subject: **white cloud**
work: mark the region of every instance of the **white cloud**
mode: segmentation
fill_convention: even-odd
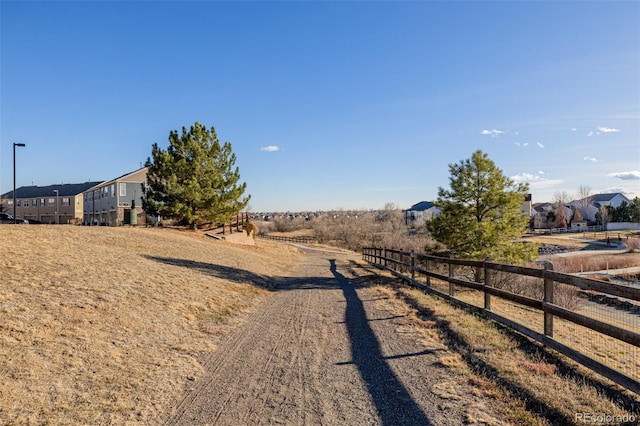
[[[531,190],[532,189],[541,190],[553,188],[557,187],[563,184],[565,180],[557,179],[548,179],[545,175],[544,171],[540,170],[535,174],[525,172],[511,177],[512,180],[517,183],[528,183]]]
[[[545,189],[557,187],[563,184],[565,180],[557,179],[540,179],[542,180],[538,180],[530,182],[530,188],[539,190],[541,189]]]
[[[280,147],[275,145],[268,145],[270,146],[265,146],[260,148],[260,151],[269,152],[273,152],[280,151]]]
[[[621,187],[608,187],[602,189],[597,192],[602,193],[622,193],[628,198],[632,199],[640,195],[634,191],[627,188]]]
[[[619,129],[602,126],[598,126],[596,131],[591,131],[586,135],[589,136],[597,136],[604,133],[611,133],[620,132],[620,130]]]
[[[527,173],[525,172],[511,177],[512,181],[513,180],[516,182],[533,182],[545,180],[544,174],[546,174],[542,171],[540,171],[536,174]]]
[[[498,137],[506,133],[505,131],[498,130],[496,129],[488,130],[484,129],[486,130],[482,130],[481,134],[484,135],[489,135],[492,137]]]
[[[528,173],[525,172],[511,177],[511,179],[515,181],[516,182],[524,182],[535,181],[541,179],[542,179],[542,177]]]
[[[585,156],[583,159],[586,161],[594,162],[595,163],[599,162],[599,160],[593,157],[589,156]]]
[[[538,142],[536,142],[536,144],[539,148],[543,149],[544,147],[544,145],[542,143]]]
[[[612,177],[624,180],[640,180],[640,171],[631,171],[627,172],[623,172],[610,173],[606,176],[608,177]]]
[[[573,132],[577,132],[579,130],[576,128],[571,128],[572,133]]]

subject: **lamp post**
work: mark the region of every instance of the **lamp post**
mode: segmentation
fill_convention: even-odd
[[[13,143],[13,212],[14,224],[17,223],[16,214],[16,151],[15,147],[23,147],[27,146],[23,143]]]
[[[59,212],[58,214],[59,205],[58,200],[59,202],[59,190],[54,190],[54,191],[56,195],[55,215],[55,223],[58,224],[59,224]]]

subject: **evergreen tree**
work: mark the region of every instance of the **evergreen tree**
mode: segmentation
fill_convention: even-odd
[[[221,145],[213,126],[208,130],[197,121],[188,131],[184,126],[181,135],[175,130],[169,133],[169,146],[166,150],[159,148],[157,144],[152,145],[152,157],[147,160],[146,165],[148,169],[146,185],[143,185],[143,208],[147,213],[175,219],[187,224],[194,230],[203,222],[225,223],[230,217],[242,210],[248,203],[250,196],[242,198],[246,187],[246,183],[239,184],[240,177],[239,168],[234,168],[236,157],[229,142]]]
[[[488,257],[495,261],[518,263],[527,260],[534,260],[537,255],[537,247],[533,245],[524,245],[517,241],[526,231],[530,219],[521,209],[528,191],[528,184],[517,184],[503,175],[502,171],[479,149],[468,159],[456,164],[449,164],[451,189],[439,188],[437,200],[435,204],[441,213],[426,225],[436,241],[443,245],[453,257],[482,260]]]
[[[574,211],[572,221],[582,221],[583,219],[583,217],[580,211],[579,207],[576,207]]]
[[[635,197],[631,202],[631,221],[634,222],[640,222],[640,199],[639,197]]]

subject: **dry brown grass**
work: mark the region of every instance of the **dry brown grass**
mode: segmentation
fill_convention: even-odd
[[[605,271],[611,269],[620,269],[640,266],[640,253],[634,252],[626,252],[626,253],[590,255],[575,255],[563,257],[559,256],[552,257],[551,260],[554,266],[554,270],[565,273],[573,273],[595,271]]]
[[[157,423],[170,403],[181,395],[188,380],[203,372],[197,357],[212,348],[236,314],[250,308],[270,293],[266,289],[274,276],[282,275],[298,260],[289,247],[261,241],[257,247],[237,246],[206,238],[200,234],[164,229],[2,225],[0,229],[0,246],[3,250],[0,266],[1,285],[0,302],[0,424],[106,424]]]
[[[442,366],[466,377],[477,395],[495,398],[494,414],[508,424],[544,425],[561,424],[574,424],[576,413],[604,413],[615,416],[629,414],[640,416],[640,397],[609,383],[585,368],[514,333],[506,331],[489,321],[455,307],[439,298],[402,284],[388,272],[366,267],[366,272],[361,271],[360,275],[374,277],[368,273],[373,270],[376,278],[368,278],[375,288],[384,288],[385,298],[401,300],[409,305],[411,312],[407,313],[406,308],[398,308],[398,312],[411,319],[404,332],[414,334],[428,346],[433,346],[435,341],[440,341],[444,350],[440,352],[439,361]],[[529,324],[532,315],[518,311],[523,317],[512,318],[518,322]],[[601,351],[612,347],[598,339]],[[567,328],[567,336],[576,333],[575,329]],[[497,308],[501,301],[495,298],[492,302]]]

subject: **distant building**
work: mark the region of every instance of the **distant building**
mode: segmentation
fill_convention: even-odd
[[[614,208],[619,207],[624,202],[630,204],[631,202],[623,193],[606,193],[604,194],[597,194],[583,199],[570,202],[569,205],[575,209],[579,209],[581,214],[584,219],[592,222],[596,221],[596,214],[602,207],[607,206]]]
[[[84,208],[83,219],[86,225],[98,225],[115,226],[141,223],[138,219],[139,215],[143,214],[142,205],[142,184],[146,182],[147,168],[145,167],[108,181],[102,182],[84,191]]]
[[[526,194],[524,203],[522,207],[522,211],[528,215],[530,217],[532,217],[535,213],[533,207],[532,198],[532,194]]]
[[[101,183],[96,181],[77,184],[64,184],[44,186],[24,186],[16,189],[16,204],[15,209],[17,217],[48,224],[60,223],[59,224],[79,223],[83,217],[83,192],[88,189]],[[3,210],[13,214],[13,190],[1,195]]]
[[[415,204],[405,210],[405,222],[409,225],[416,225],[432,219],[435,215],[436,216],[440,214],[440,210],[435,207],[434,203],[429,201],[422,201]]]

